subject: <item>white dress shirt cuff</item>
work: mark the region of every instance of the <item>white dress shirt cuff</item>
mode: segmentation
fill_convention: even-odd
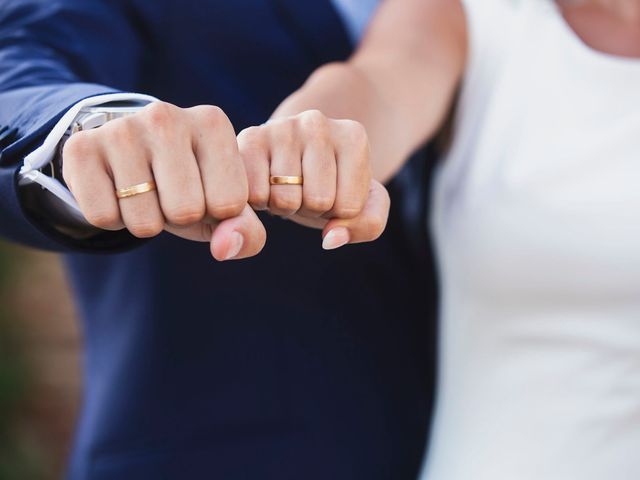
[[[78,226],[84,225],[89,226],[71,192],[59,180],[43,174],[40,170],[52,161],[60,142],[82,108],[98,106],[114,102],[129,102],[142,105],[157,101],[156,97],[134,93],[115,93],[86,98],[72,106],[57,123],[47,136],[42,145],[26,156],[19,173],[19,185],[23,186],[36,183],[49,192],[58,199],[55,203],[56,210],[64,208],[64,216],[77,220]],[[54,198],[50,203],[54,203]]]

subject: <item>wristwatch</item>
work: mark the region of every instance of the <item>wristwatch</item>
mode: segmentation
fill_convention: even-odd
[[[88,223],[81,214],[58,195],[51,190],[51,186],[44,188],[40,182],[31,183],[27,181],[20,190],[21,199],[25,208],[34,218],[68,236],[78,239],[90,238],[103,232]],[[54,179],[53,186],[61,184],[60,188],[68,192],[62,173],[63,163],[63,147],[67,140],[76,133],[97,128],[110,121],[137,113],[145,106],[138,102],[111,102],[98,106],[82,108],[64,134],[57,146],[52,160],[42,168],[38,169],[41,174]]]
[[[56,179],[66,186],[62,174],[63,158],[62,154],[65,142],[74,134],[83,131],[89,130],[100,127],[110,121],[132,115],[140,111],[144,107],[139,104],[131,105],[130,102],[111,102],[109,104],[81,109],[63,136],[57,147],[56,152],[51,162],[40,169],[41,173]]]

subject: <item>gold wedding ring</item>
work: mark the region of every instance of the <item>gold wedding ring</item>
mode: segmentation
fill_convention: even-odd
[[[303,185],[303,176],[270,176],[270,185]]]
[[[116,195],[118,199],[122,199],[135,196],[155,190],[157,187],[155,181],[149,181],[143,183],[137,184],[129,187],[116,190]]]

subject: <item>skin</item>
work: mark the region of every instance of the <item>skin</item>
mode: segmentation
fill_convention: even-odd
[[[274,114],[284,116],[310,108],[317,108],[330,117],[356,119],[366,128],[371,142],[371,161],[374,178],[383,182],[392,177],[414,149],[428,141],[442,126],[452,105],[453,98],[463,76],[467,57],[467,30],[465,13],[460,0],[386,0],[381,6],[357,52],[348,61],[326,65],[315,72],[301,89],[284,101]],[[593,49],[619,56],[640,57],[640,0],[563,0],[558,3],[569,26]]]
[[[239,259],[255,255],[263,248],[267,237],[264,227],[251,207],[285,217],[307,226],[323,229],[324,247],[329,250],[345,244],[375,240],[383,232],[389,212],[389,198],[383,186],[371,178],[368,139],[363,127],[356,121],[329,119],[315,110],[275,120],[267,125],[246,130],[237,138],[230,120],[218,107],[205,105],[184,109],[167,103],[159,102],[148,105],[138,114],[112,121],[97,129],[77,133],[68,140],[63,151],[63,176],[87,220],[96,227],[107,230],[127,229],[138,238],[149,238],[166,231],[189,240],[210,242],[212,256],[219,260]],[[119,200],[114,190],[145,182],[154,178],[158,190]],[[269,175],[302,175],[306,176],[304,186],[269,186]]]
[[[374,178],[384,182],[391,178],[401,167],[412,152],[434,135],[446,117],[465,67],[467,39],[465,13],[457,0],[386,0],[381,5],[356,53],[346,62],[331,63],[318,69],[301,88],[282,103],[275,112],[274,117],[286,116],[315,107],[331,118],[351,118],[363,124],[371,142],[371,161]]]
[[[565,18],[579,37],[589,46],[594,49],[612,55],[634,58],[640,57],[640,0],[594,0],[590,1],[578,0],[562,0],[558,2]]]
[[[385,0],[358,50],[348,61],[329,64],[318,69],[301,88],[282,103],[267,124],[245,130],[236,137],[231,123],[219,108],[207,105],[184,109],[165,103],[152,104],[136,115],[114,121],[97,129],[72,136],[64,149],[64,177],[87,219],[95,226],[109,230],[127,228],[137,237],[152,237],[165,230],[192,241],[210,241],[212,254],[217,259],[243,258],[257,254],[265,244],[266,232],[253,210],[266,210],[310,227],[323,229],[324,248],[377,239],[385,227],[389,206],[388,195],[380,183],[394,176],[411,152],[431,138],[443,124],[464,73],[467,56],[467,30],[464,10],[459,0]],[[567,22],[589,47],[614,55],[640,57],[640,0],[560,0],[558,4]],[[118,201],[113,190],[154,179],[159,190]],[[304,186],[269,186],[269,175],[305,175]]]

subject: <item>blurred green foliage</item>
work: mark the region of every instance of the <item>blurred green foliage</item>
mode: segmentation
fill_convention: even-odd
[[[29,371],[20,347],[18,322],[8,300],[7,289],[17,262],[15,249],[0,243],[0,480],[33,480],[45,478],[44,468],[36,447],[32,445],[27,435],[21,432],[18,424],[21,408],[28,394],[29,384]]]

